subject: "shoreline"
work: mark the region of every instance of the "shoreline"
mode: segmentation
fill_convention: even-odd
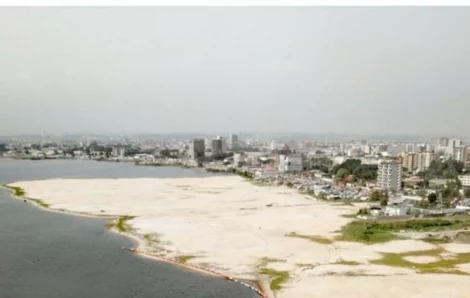
[[[394,239],[367,243],[338,236],[340,229],[353,220],[349,215],[355,207],[314,200],[288,187],[259,187],[239,177],[195,178],[127,178],[117,181],[111,178],[96,179],[57,179],[13,182],[9,184],[17,197],[38,198],[39,207],[50,211],[114,220],[105,226],[112,231],[130,237],[134,242],[128,250],[140,256],[180,266],[186,269],[231,280],[250,288],[262,297],[327,297],[335,292],[341,297],[354,297],[358,295],[368,298],[387,284],[395,283],[403,294],[412,292],[415,283],[433,282],[431,287],[422,288],[419,293],[429,295],[448,290],[451,280],[460,281],[470,274],[470,246],[463,244],[438,244],[409,239]],[[353,280],[371,281],[367,287],[351,286],[350,292],[344,293],[334,285],[342,281],[354,284]],[[226,275],[237,276],[257,283],[257,289],[232,278]],[[451,297],[465,297],[462,283]],[[428,256],[429,266],[420,264],[425,259],[407,257]],[[312,286],[322,280],[320,287]],[[383,298],[394,298],[390,293]]]
[[[156,256],[144,250],[149,247],[144,238],[134,233],[118,231],[115,226],[109,228],[105,226],[105,230],[127,237],[134,241],[137,245],[134,252],[130,251],[128,252],[137,254],[139,256],[157,261],[174,265],[189,270],[206,275],[215,277],[234,282],[249,288],[263,298],[275,298],[274,294],[270,291],[266,291],[269,287],[264,280],[256,279],[254,280],[248,279],[256,284],[259,288],[255,288],[239,280],[238,278],[227,275],[205,268],[181,262],[175,259],[172,259]],[[33,199],[25,196],[20,196],[16,195],[14,190],[6,184],[7,185],[0,185],[0,188],[8,190],[13,198],[20,200],[25,200],[41,210],[72,216],[76,216],[90,218],[114,220],[119,220],[120,215],[100,215],[82,212],[75,212],[67,210],[61,210],[42,206],[42,205]]]

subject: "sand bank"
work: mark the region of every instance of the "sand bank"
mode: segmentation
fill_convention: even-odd
[[[161,179],[129,179],[53,180],[18,182],[11,185],[23,188],[29,197],[41,199],[53,208],[86,214],[105,215],[128,215],[136,217],[127,222],[137,235],[152,235],[152,241],[141,241],[141,250],[151,255],[162,258],[174,258],[180,256],[193,256],[186,263],[209,268],[227,275],[243,278],[257,279],[262,268],[280,272],[287,271],[290,277],[279,292],[277,297],[289,298],[308,297],[378,297],[391,297],[401,293],[410,297],[469,297],[468,288],[463,281],[464,276],[436,275],[416,275],[412,270],[394,267],[373,265],[369,261],[380,259],[384,253],[434,249],[435,245],[414,240],[396,241],[378,245],[367,245],[349,242],[336,242],[325,244],[285,235],[293,232],[304,235],[320,236],[331,239],[341,227],[352,220],[341,216],[355,212],[357,207],[334,205],[314,200],[302,195],[291,189],[280,187],[256,186],[238,177],[228,176],[224,177]],[[430,280],[438,280],[429,287],[423,284]],[[452,250],[465,250],[461,247],[448,246]],[[388,292],[387,285],[393,285],[396,289]],[[442,295],[447,287],[452,295]],[[348,289],[343,294],[339,288]],[[422,282],[424,287],[416,287]]]

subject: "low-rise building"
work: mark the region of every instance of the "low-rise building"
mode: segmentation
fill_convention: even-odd
[[[234,153],[233,158],[233,163],[235,166],[239,166],[243,164],[245,161],[245,157],[243,153]]]
[[[301,172],[303,169],[302,157],[299,155],[292,154],[290,155],[279,155],[279,159],[278,168],[279,172]]]
[[[117,146],[113,146],[112,151],[112,155],[116,157],[123,157],[125,154],[125,148],[123,147]]]
[[[405,216],[410,208],[409,206],[402,204],[398,204],[400,205],[392,205],[386,206],[385,211],[385,215],[390,216]]]
[[[460,181],[462,185],[462,186],[469,187],[470,187],[470,174],[468,175],[462,175],[458,176],[458,178]]]

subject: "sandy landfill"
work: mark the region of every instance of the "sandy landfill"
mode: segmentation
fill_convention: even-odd
[[[470,251],[470,245],[453,243],[439,245],[415,240],[397,240],[379,244],[367,244],[334,240],[340,228],[354,219],[343,216],[357,212],[358,207],[319,201],[301,194],[296,190],[284,187],[258,186],[234,175],[204,178],[132,179],[60,179],[19,182],[10,185],[24,188],[27,197],[39,199],[48,204],[50,209],[63,210],[76,213],[103,215],[134,216],[125,223],[132,228],[133,233],[141,236],[139,251],[151,255],[163,258],[185,257],[188,263],[211,269],[237,278],[250,279],[278,279],[273,296],[280,298],[338,297],[383,298],[393,297],[422,298],[470,298],[470,277],[463,274],[419,274],[412,268],[374,264],[373,260],[380,260],[384,253],[399,253],[441,250],[439,256],[408,256],[407,261],[420,264],[453,257],[457,254]],[[459,264],[459,272],[470,273],[470,264]]]

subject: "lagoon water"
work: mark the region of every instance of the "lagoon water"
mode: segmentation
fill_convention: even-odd
[[[240,285],[217,278],[195,273],[170,264],[162,263],[134,255],[121,249],[122,246],[133,246],[132,240],[120,235],[106,231],[104,220],[79,217],[44,211],[39,209],[28,203],[12,198],[7,190],[0,189],[0,298],[132,298],[136,297],[153,298],[251,298],[258,297],[255,293]],[[151,177],[200,177],[212,175],[201,171],[171,167],[139,167],[132,164],[69,160],[29,161],[0,159],[0,183],[4,184],[16,181],[55,178],[128,178]]]

